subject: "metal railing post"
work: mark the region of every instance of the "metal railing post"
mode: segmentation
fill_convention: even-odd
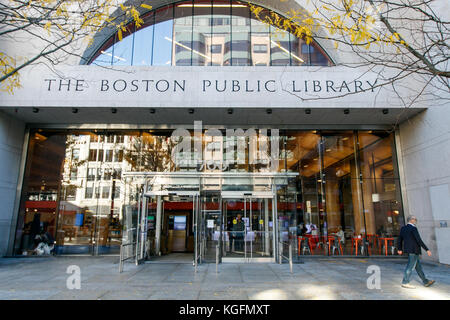
[[[289,258],[290,270],[291,274],[293,273],[293,269],[292,254],[292,244],[290,241],[289,246]]]
[[[278,246],[279,258],[279,264],[282,264],[282,248],[283,250],[282,246],[282,242],[278,242]]]
[[[122,273],[123,271],[123,245],[121,245],[120,248],[120,256],[119,269],[119,273]]]
[[[219,244],[217,244],[216,247],[216,275],[218,272],[219,256]]]

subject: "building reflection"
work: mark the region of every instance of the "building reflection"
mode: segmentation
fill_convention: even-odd
[[[56,239],[57,253],[117,253],[123,237],[124,223],[137,215],[137,202],[142,185],[135,181],[131,182],[121,175],[125,172],[225,171],[234,172],[270,172],[271,168],[263,154],[277,149],[276,155],[270,155],[277,163],[277,172],[297,172],[299,177],[290,179],[289,183],[277,190],[277,212],[280,237],[296,241],[298,254],[353,254],[387,254],[383,244],[394,245],[383,238],[395,239],[404,221],[400,193],[393,134],[382,131],[317,131],[281,130],[277,140],[261,134],[259,129],[255,135],[245,135],[241,138],[218,136],[226,130],[201,134],[203,159],[207,161],[228,162],[228,166],[202,166],[195,162],[174,163],[174,158],[193,159],[193,153],[188,150],[176,151],[179,141],[171,139],[172,131],[166,130],[78,131],[76,130],[31,130],[15,246],[16,255],[32,250],[34,237],[45,227]],[[255,142],[255,151],[249,148],[240,154],[239,147],[241,140],[248,146]],[[188,210],[185,205],[172,205],[170,210]],[[258,161],[251,160],[253,151],[259,155]],[[252,190],[258,190],[256,186],[247,186]],[[272,149],[272,144],[277,144],[278,148]]]
[[[106,41],[94,56],[90,64],[99,65],[121,65],[186,66],[299,66],[303,65],[324,66],[332,65],[331,61],[316,42],[308,44],[304,40],[294,35],[293,30],[287,31],[264,23],[265,19],[270,17],[275,13],[263,8],[256,17],[250,9],[248,4],[235,1],[183,1],[175,5],[171,5],[151,11],[143,16],[144,25],[136,31],[133,24],[129,24],[121,42],[116,35]]]

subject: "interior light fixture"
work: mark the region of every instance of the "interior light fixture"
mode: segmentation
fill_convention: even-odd
[[[113,57],[116,58],[117,60],[124,61],[125,63],[126,59],[121,57],[115,56]],[[104,51],[101,51],[101,54],[106,55],[112,57],[112,54]]]
[[[176,6],[179,7],[204,7],[208,8],[212,7],[223,8],[227,8],[231,7],[235,8],[236,7],[243,8],[247,8],[247,6],[243,4],[210,4],[204,3],[206,4],[180,4]]]
[[[272,45],[273,44],[297,60],[303,63],[304,63],[304,60],[297,56],[281,46],[281,45],[277,43],[272,40],[271,41]]]
[[[189,47],[182,44],[177,41],[173,40],[166,36],[165,39],[169,41],[170,42],[172,42],[181,47],[203,57],[208,60],[211,60],[211,58],[197,51],[190,48]]]

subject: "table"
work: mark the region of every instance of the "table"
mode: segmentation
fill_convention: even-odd
[[[361,241],[362,243],[363,239],[364,238],[353,237],[352,240],[352,252],[353,250],[353,245],[355,249],[355,254],[357,257],[358,253],[358,242]]]
[[[332,236],[328,236],[328,252],[330,253],[331,247],[330,249],[332,243],[333,245],[337,240],[339,247],[339,251],[342,256],[343,254],[343,252],[341,242],[338,236],[336,235]]]
[[[387,250],[387,248],[389,241],[392,241],[394,245],[394,238],[390,237],[380,237],[379,239],[382,241],[384,241],[385,253],[386,257],[388,255]],[[381,255],[381,247],[380,245],[379,252]]]

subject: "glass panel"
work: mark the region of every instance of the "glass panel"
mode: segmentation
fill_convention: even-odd
[[[192,46],[193,24],[193,12],[192,1],[187,2],[183,2],[183,4],[175,6],[175,13],[173,37],[172,47],[173,49],[172,54],[173,60],[172,65],[188,66],[192,65],[192,57],[193,51]]]
[[[311,65],[318,66],[326,66],[330,65],[330,64],[327,57],[323,50],[317,43],[313,42],[314,43],[311,43],[309,47],[310,53]]]
[[[271,208],[271,199],[255,198],[246,198],[247,208],[247,217],[243,217],[246,227],[245,238],[244,236],[245,243],[244,247],[246,251],[246,258],[251,259],[261,257],[271,257],[273,253],[272,249],[273,233],[273,223]]]
[[[211,42],[211,24],[210,24],[212,8],[211,7],[211,1],[196,1],[196,6],[194,7],[193,36],[193,42],[192,65],[199,66],[209,65],[211,62],[211,51],[207,49]],[[216,52],[221,48],[215,48]]]
[[[222,232],[224,227],[222,219],[222,213],[220,199],[220,191],[212,191],[210,192],[203,192],[201,198],[201,216],[203,232],[202,237],[204,241],[202,246],[204,249],[203,259],[207,262],[215,262],[216,258],[216,245],[219,245],[219,250],[226,253],[226,249],[228,244],[228,236],[224,236],[220,240],[220,235]]]
[[[292,66],[308,65],[309,56],[307,51],[305,52],[302,51],[303,46],[307,46],[305,41],[302,39],[297,38],[297,37],[292,34],[290,34],[290,48],[291,62]]]
[[[353,132],[323,132],[323,144],[324,148],[323,159],[323,170],[325,181],[324,187],[326,200],[327,232],[328,230],[327,247],[331,254],[351,254],[352,250],[352,239],[364,233],[365,227],[364,217],[362,215],[363,210],[360,196],[358,174],[356,163],[354,137]]]
[[[134,25],[127,27],[127,31],[123,33],[123,38],[120,42],[116,34],[116,38],[113,51],[114,52],[113,61],[113,65],[119,66],[120,65],[128,66],[132,65],[132,59],[133,45],[134,35],[133,30],[128,29],[134,29]]]
[[[245,66],[252,65],[251,58],[251,44],[250,21],[250,11],[248,7],[241,4],[237,4],[232,7],[232,23],[231,27],[232,31],[231,40],[231,52],[232,50],[231,59],[231,65],[236,66]]]
[[[162,10],[157,11],[155,16],[154,37],[154,41],[155,47],[153,48],[152,65],[157,66],[163,66],[165,65],[170,66],[172,62],[173,40],[173,8],[174,7],[170,6]]]
[[[271,45],[270,40],[269,25],[261,22],[251,12],[251,37],[252,53],[251,57],[253,65],[258,66],[266,66],[270,65],[270,49]],[[262,21],[267,14],[268,16],[268,10],[263,10],[259,16]]]
[[[25,178],[22,189],[22,195],[18,221],[15,245],[15,254],[24,255],[36,254],[34,251],[45,235],[50,240],[47,245],[52,246],[57,234],[56,229],[56,225],[58,209],[57,203],[59,184],[62,173],[62,166],[65,156],[65,136],[50,134],[40,131],[31,131],[30,136],[27,162],[25,170]],[[65,198],[69,191],[64,190],[63,194]],[[71,164],[71,168],[75,167],[76,160]],[[73,190],[70,194],[73,196]]]
[[[284,30],[279,29],[273,26],[270,26],[271,38],[270,43],[271,41],[271,66],[290,66],[290,37],[288,32]]]
[[[214,1],[215,6],[213,6],[213,15],[211,19],[212,31],[211,46],[214,46],[217,53],[212,53],[211,56],[212,60],[211,65],[219,66],[222,65],[230,65],[231,59],[231,52],[230,48],[231,36],[231,8],[225,5],[230,5],[230,1]]]
[[[150,13],[143,17],[144,23],[142,27],[138,29],[134,35],[133,65],[139,66],[142,65],[151,65],[152,57],[154,27],[154,14]]]
[[[101,66],[110,66],[112,65],[113,51],[113,45],[115,36],[112,36],[111,38],[106,41],[106,42],[98,52],[91,63],[91,64]]]
[[[296,171],[300,174],[295,186],[289,187],[292,189],[297,188],[296,195],[288,195],[289,202],[297,202],[296,206],[297,239],[297,245],[298,254],[305,254],[305,253],[317,255],[324,254],[324,239],[326,228],[324,207],[325,209],[324,188],[322,176],[321,147],[321,137],[319,133],[315,131],[289,131],[286,135],[286,152],[289,156],[286,159],[287,171]]]
[[[223,201],[224,220],[226,227],[226,237],[225,241],[228,241],[226,257],[238,257],[242,258],[245,257],[245,245],[244,241],[245,241],[246,228],[249,226],[248,221],[247,211],[249,208],[249,204],[243,199],[227,199]]]

